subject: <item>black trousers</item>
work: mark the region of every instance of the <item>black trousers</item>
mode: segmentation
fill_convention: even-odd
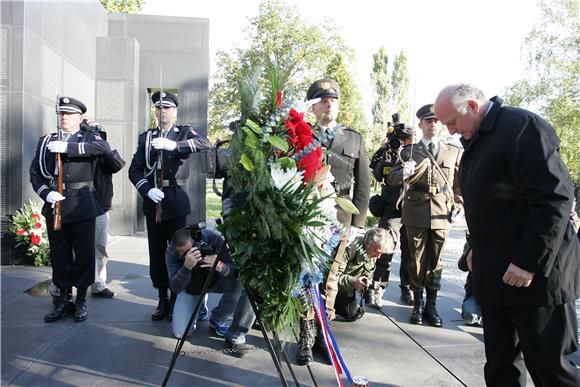
[[[526,367],[529,372],[536,386],[572,386],[576,387],[580,385],[580,381],[575,370],[566,357],[577,350],[577,324],[575,302],[567,304],[534,308],[514,308],[482,307],[484,336],[486,357],[487,361],[484,368],[485,381],[488,386],[526,386]]]
[[[47,218],[47,230],[50,246],[51,261],[53,272],[52,282],[60,289],[67,289],[73,286],[79,289],[86,289],[95,281],[95,218],[72,223],[63,223],[60,230],[53,230],[52,219]]]
[[[185,216],[168,220],[165,220],[160,223],[155,223],[155,216],[146,217],[148,237],[148,243],[150,263],[150,275],[152,282],[154,288],[169,288],[169,281],[167,269],[165,261],[165,253],[173,235],[176,231],[186,226],[186,218]]]
[[[405,225],[401,225],[400,218],[383,215],[379,222],[379,227],[386,229],[391,229],[401,233],[400,234],[401,263],[399,272],[400,280],[400,287],[409,287],[409,275],[407,266],[409,259],[409,249]],[[392,260],[394,254],[382,254],[377,260],[375,270],[373,274],[373,279],[378,282],[388,283],[390,275],[390,267]]]

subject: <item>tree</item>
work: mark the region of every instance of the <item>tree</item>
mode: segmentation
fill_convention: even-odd
[[[518,81],[505,90],[506,103],[513,106],[521,106],[537,111],[553,125],[560,139],[561,145],[561,155],[575,182],[577,188],[580,184],[580,133],[578,129],[580,125],[580,25],[578,0],[540,0],[539,5],[541,20],[533,26],[522,46],[522,51],[527,60],[527,73],[525,78]]]
[[[361,95],[349,71],[349,67],[342,53],[336,53],[333,57],[328,66],[326,72],[326,76],[337,81],[340,86],[339,113],[338,122],[345,126],[356,130],[362,135],[365,140],[369,138],[368,124],[361,104]]]
[[[281,0],[264,0],[259,7],[259,15],[249,19],[249,25],[245,30],[248,49],[236,48],[230,52],[220,51],[217,55],[216,71],[212,77],[212,85],[209,95],[209,133],[212,140],[219,136],[223,138],[227,131],[228,122],[240,118],[240,101],[238,93],[238,84],[243,74],[247,74],[249,70],[260,66],[265,67],[267,60],[280,63],[297,61],[285,92],[294,93],[296,97],[303,98],[310,83],[322,76],[334,52],[350,52],[332,24],[311,25],[303,21],[295,7],[288,6]]]
[[[412,122],[408,120],[412,117],[410,110],[411,105],[409,101],[409,93],[410,81],[408,71],[407,57],[403,50],[394,58],[391,80],[390,100],[391,104],[391,109],[393,113],[399,112],[400,118],[402,122]]]
[[[136,13],[140,12],[146,0],[100,0],[102,6],[106,9],[108,13]]]
[[[384,128],[389,120],[388,117],[389,88],[388,65],[388,57],[384,48],[382,46],[377,53],[373,54],[373,66],[371,76],[372,85],[374,90],[374,103],[372,109],[373,123],[383,128]]]

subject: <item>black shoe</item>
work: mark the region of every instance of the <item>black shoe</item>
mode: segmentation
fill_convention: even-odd
[[[431,326],[436,327],[442,327],[442,320],[438,314],[437,310],[436,310],[435,306],[430,306],[428,303],[423,313],[423,317]]]
[[[327,349],[322,338],[321,338],[319,334],[316,339],[315,343],[313,347],[313,351],[319,353],[323,358],[326,363],[330,365],[332,364],[332,362],[329,356],[328,350]]]
[[[72,302],[64,300],[59,300],[53,311],[45,316],[43,320],[47,323],[53,322],[57,321],[70,314],[74,311],[74,305]]]
[[[168,316],[169,312],[169,300],[166,298],[160,300],[156,309],[152,314],[151,319],[154,321],[160,321],[164,319]]]
[[[81,322],[86,320],[88,316],[88,313],[86,305],[86,301],[83,299],[77,299],[75,304],[74,321],[77,322]]]
[[[239,344],[233,343],[227,340],[225,340],[225,346],[227,349],[227,353],[228,353],[235,357],[240,358],[244,357],[248,352],[249,352],[250,348],[247,344]]]
[[[409,288],[405,287],[401,287],[401,299],[403,302],[404,303],[409,305],[413,305],[413,299],[414,301],[413,295]]]
[[[410,323],[420,325],[422,324],[423,320],[424,304],[422,295],[422,291],[420,292],[414,292],[414,305],[412,313],[410,317]]]
[[[316,337],[316,324],[315,320],[307,320],[301,319],[300,324],[300,336],[298,342],[298,348],[296,354],[296,361],[298,365],[308,365],[313,362],[313,357],[312,348],[314,344]]]
[[[92,297],[103,298],[113,298],[115,295],[115,293],[109,289],[107,288],[106,288],[99,292],[92,292],[91,295]]]
[[[423,321],[423,307],[421,306],[415,306],[413,309],[410,319],[410,323],[418,325],[421,325]]]

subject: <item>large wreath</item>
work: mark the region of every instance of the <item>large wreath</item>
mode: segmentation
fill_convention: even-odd
[[[257,298],[262,321],[268,329],[278,330],[296,325],[303,310],[299,296],[304,288],[321,282],[332,250],[338,243],[342,228],[336,217],[336,204],[352,212],[357,210],[349,200],[335,197],[330,167],[324,164],[320,140],[314,137],[311,126],[304,120],[304,111],[308,106],[282,91],[291,71],[277,68],[270,62],[264,71],[260,68],[249,71],[239,84],[242,110],[242,118],[232,136],[228,164],[228,182],[233,190],[232,207],[222,227],[232,251],[232,255],[242,280]],[[266,98],[262,99],[259,90],[264,83],[269,85]],[[265,73],[266,80],[260,76]]]

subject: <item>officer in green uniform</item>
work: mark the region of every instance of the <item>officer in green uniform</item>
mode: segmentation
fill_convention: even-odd
[[[441,142],[437,137],[441,125],[434,113],[432,103],[418,109],[419,126],[423,133],[423,138],[416,144],[405,146],[401,153],[401,160],[389,175],[387,180],[389,185],[402,184],[404,180],[408,185],[404,192],[402,210],[402,223],[406,226],[411,258],[408,263],[409,275],[411,289],[414,293],[414,306],[410,321],[414,324],[422,324],[424,318],[431,326],[442,327],[442,321],[436,309],[436,298],[441,286],[441,275],[443,267],[441,256],[450,227],[452,216],[461,210],[463,202],[460,192],[457,172],[463,149],[458,146]],[[423,299],[423,289],[427,290],[427,300],[425,305]]]
[[[344,230],[342,239],[329,272],[324,291],[326,298],[326,308],[329,321],[335,317],[334,303],[338,289],[338,269],[347,244],[348,235],[355,236],[363,231],[365,223],[370,193],[370,176],[367,153],[364,144],[364,140],[360,133],[337,123],[339,109],[340,87],[336,81],[328,78],[323,78],[313,83],[307,91],[306,100],[313,102],[312,111],[317,120],[313,128],[313,133],[317,140],[321,142],[326,164],[330,165],[332,174],[334,178],[334,187],[338,196],[350,199],[359,211],[359,215],[354,215],[337,207],[337,218],[342,223]],[[312,316],[307,315],[301,322],[301,330],[296,362],[301,365],[309,364],[312,360],[312,348],[316,331],[315,322]]]

